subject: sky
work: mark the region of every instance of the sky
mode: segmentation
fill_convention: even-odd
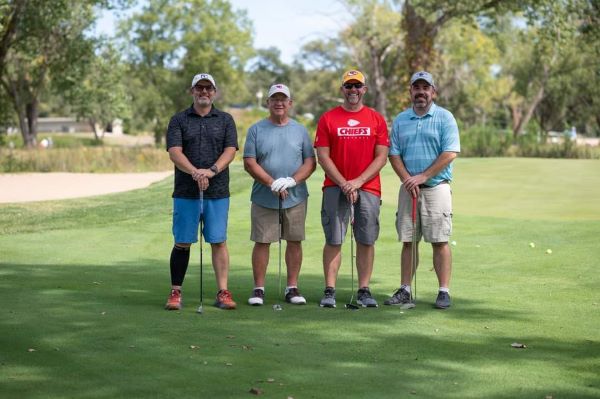
[[[293,1],[271,0],[229,0],[234,9],[245,9],[249,19],[253,22],[254,30],[254,48],[276,47],[280,49],[282,61],[288,63],[292,62],[300,47],[311,40],[335,36],[340,30],[346,26],[350,19],[342,4],[337,0],[299,0]],[[99,20],[97,24],[97,32],[110,35],[114,32],[116,20],[114,13],[105,13]]]

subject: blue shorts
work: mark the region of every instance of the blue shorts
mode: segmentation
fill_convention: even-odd
[[[203,229],[202,233],[205,241],[208,243],[221,243],[227,241],[227,230],[229,203],[229,198],[215,199],[204,199],[202,203],[197,199],[193,199],[173,198],[173,224],[172,229],[175,241],[175,243],[194,243],[198,241],[198,232],[201,216],[203,221]]]

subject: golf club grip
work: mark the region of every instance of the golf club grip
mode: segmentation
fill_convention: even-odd
[[[412,199],[412,221],[413,223],[416,222],[417,201],[417,198],[413,196]]]
[[[278,208],[279,228],[279,236],[281,240],[281,238],[283,234],[283,221],[282,206],[282,202],[281,193],[278,198]]]

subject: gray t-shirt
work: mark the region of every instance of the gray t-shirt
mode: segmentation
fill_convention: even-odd
[[[267,119],[263,119],[250,127],[247,134],[244,149],[244,158],[255,158],[257,162],[269,175],[275,179],[282,177],[291,177],[300,167],[306,158],[315,158],[313,147],[306,128],[292,118],[285,126],[277,126]],[[263,207],[274,209],[278,209],[278,200],[269,187],[255,181],[253,185],[251,197],[252,202]],[[288,190],[289,196],[284,201],[282,205],[284,209],[292,207],[306,200],[308,196],[307,184],[303,182]]]

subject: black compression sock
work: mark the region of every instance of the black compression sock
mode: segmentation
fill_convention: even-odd
[[[185,248],[174,246],[171,253],[170,262],[171,280],[171,284],[177,286],[182,286],[184,278],[189,264],[190,252],[189,248]]]

